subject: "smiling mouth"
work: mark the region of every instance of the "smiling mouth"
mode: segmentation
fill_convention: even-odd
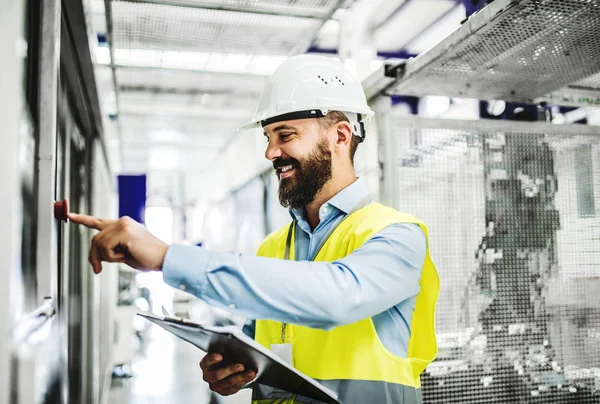
[[[279,180],[290,177],[295,171],[295,167],[292,165],[288,165],[280,167],[277,170],[277,175],[278,173]]]

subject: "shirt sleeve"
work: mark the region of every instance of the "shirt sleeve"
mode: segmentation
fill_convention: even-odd
[[[190,292],[211,305],[229,310],[248,319],[267,319],[317,328],[328,329],[376,315],[405,300],[418,294],[421,271],[426,255],[426,238],[422,229],[415,224],[396,224],[385,228],[349,255],[335,262],[289,261],[271,258],[247,256],[238,254],[213,252],[201,247],[178,245],[172,245],[168,250],[162,268],[165,282],[172,286]]]

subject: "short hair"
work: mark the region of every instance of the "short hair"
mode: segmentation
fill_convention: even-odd
[[[329,128],[334,125],[340,122],[346,122],[350,123],[349,119],[343,112],[339,111],[330,111],[323,117],[318,119],[319,123],[322,128]],[[354,162],[354,157],[358,146],[360,142],[357,136],[353,134],[351,139],[350,146],[350,151],[349,156],[352,163]]]

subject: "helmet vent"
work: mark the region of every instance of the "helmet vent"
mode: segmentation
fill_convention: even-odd
[[[335,76],[331,78],[330,81],[333,82],[336,80],[343,86],[346,84],[337,76]],[[318,77],[323,83],[327,85],[328,83],[329,82],[320,75],[318,75]]]

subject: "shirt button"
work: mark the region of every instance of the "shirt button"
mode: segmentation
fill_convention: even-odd
[[[186,290],[186,286],[184,284],[180,284],[179,287],[180,290]]]
[[[229,307],[229,309],[233,310],[237,307],[233,304],[231,304],[227,307]]]
[[[328,208],[326,207],[322,209],[323,214],[329,213],[328,212]]]

